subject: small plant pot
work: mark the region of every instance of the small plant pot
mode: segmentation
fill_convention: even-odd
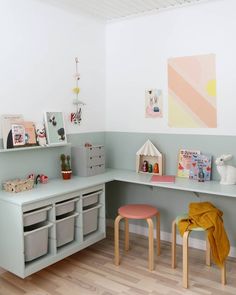
[[[69,171],[61,171],[62,177],[65,181],[66,180],[71,179],[72,171],[71,170]]]

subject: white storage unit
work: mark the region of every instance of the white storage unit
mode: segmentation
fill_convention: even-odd
[[[52,264],[97,242],[105,237],[105,187],[104,183],[96,185],[94,181],[82,180],[79,178],[73,177],[70,181],[56,180],[52,180],[46,185],[39,186],[35,189],[31,191],[19,193],[15,195],[5,192],[0,192],[0,232],[1,236],[0,251],[0,266],[20,277],[24,278]],[[83,196],[86,205],[95,207],[99,205],[99,209],[89,220],[97,220],[96,222],[92,221],[93,226],[97,226],[95,230],[89,228],[90,224],[85,220],[85,225],[83,225]],[[84,235],[84,229],[91,234]]]
[[[83,176],[92,176],[98,174],[104,173],[105,171],[105,151],[104,146],[100,145],[88,147],[80,146],[76,146],[72,147],[72,170],[74,175]]]

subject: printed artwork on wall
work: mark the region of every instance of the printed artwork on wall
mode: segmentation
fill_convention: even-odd
[[[163,116],[162,103],[162,90],[158,89],[146,89],[145,92],[145,117],[148,118],[154,118],[161,117]]]
[[[169,103],[169,108],[168,121],[170,127],[185,128],[216,128],[217,126],[216,86],[216,79],[215,54],[209,54],[207,55],[202,55],[186,57],[172,58],[168,60],[168,75]]]

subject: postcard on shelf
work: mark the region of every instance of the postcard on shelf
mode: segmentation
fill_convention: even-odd
[[[19,124],[22,124],[24,126],[25,132],[25,146],[32,146],[37,145],[36,134],[35,128],[35,124],[33,122],[29,121],[23,121]]]
[[[189,174],[191,166],[192,158],[193,155],[197,155],[200,154],[200,151],[194,150],[190,150],[182,149],[179,151],[178,162],[177,175],[178,177],[182,177],[189,178]]]
[[[3,145],[4,149],[12,148],[14,147],[13,145],[12,130],[12,126],[13,124],[17,124],[21,121],[23,120],[23,115],[19,114],[11,114],[7,115],[2,115],[1,120],[2,125],[2,129]]]
[[[166,183],[175,183],[175,176],[167,175],[153,175],[151,178],[151,182]]]
[[[189,174],[189,178],[191,179],[198,180],[199,178],[199,173],[203,173],[204,181],[208,181],[211,179],[211,175],[212,167],[211,169],[212,163],[212,157],[211,155],[203,154],[199,154],[195,155],[192,155],[191,166]]]
[[[45,119],[46,135],[49,146],[51,144],[60,144],[67,143],[66,133],[65,128],[64,117],[62,112],[58,112],[54,111],[56,112],[45,112],[44,117]]]

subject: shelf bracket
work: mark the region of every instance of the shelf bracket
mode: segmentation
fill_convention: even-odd
[[[198,192],[193,192],[196,197],[199,198],[200,198],[200,196]]]

